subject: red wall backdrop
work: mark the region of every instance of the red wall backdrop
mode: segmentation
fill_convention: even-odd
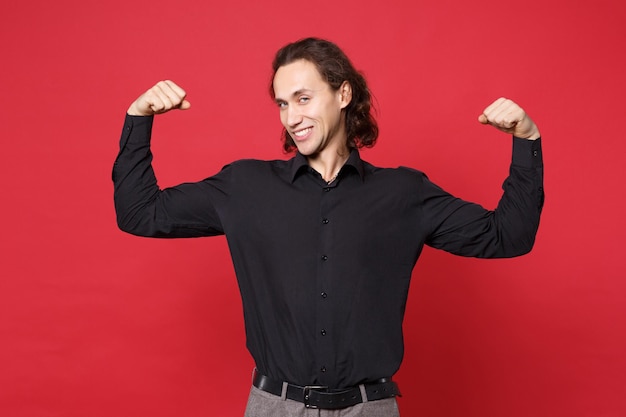
[[[508,138],[475,122],[485,105],[501,95],[516,99],[536,120],[544,136],[547,200],[536,247],[530,255],[513,260],[479,261],[426,250],[415,271],[405,321],[406,359],[397,377],[404,395],[399,404],[404,416],[626,416],[626,294],[624,250],[624,135],[626,83],[626,3],[616,0],[575,1],[531,0],[524,2],[435,0],[369,2],[325,0],[313,2],[263,1],[26,1],[4,0],[1,7],[0,172],[2,230],[0,244],[0,415],[9,417],[86,416],[242,416],[253,364],[245,348],[240,300],[224,238],[159,241],[123,235],[115,226],[110,175],[124,114],[132,100],[159,79],[171,78],[187,89],[193,109],[157,118],[155,133],[156,166],[162,186],[205,178],[236,158],[281,158],[278,115],[266,92],[273,52],[287,42],[310,35],[329,38],[342,46],[368,78],[378,102],[381,137],[376,148],[364,152],[364,157],[379,166],[414,166],[457,195],[493,208],[508,166],[510,145]]]

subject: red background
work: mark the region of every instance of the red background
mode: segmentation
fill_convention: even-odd
[[[497,203],[511,154],[509,138],[475,122],[482,109],[501,94],[519,102],[537,122],[544,136],[546,205],[534,252],[520,259],[488,261],[462,259],[427,248],[415,271],[405,320],[406,356],[397,379],[405,396],[399,402],[404,416],[626,416],[626,324],[623,197],[626,76],[626,4],[618,0],[575,1],[531,0],[524,2],[442,0],[434,1],[249,1],[28,1],[4,0],[0,14],[2,38],[0,117],[1,153],[0,416],[240,416],[245,408],[252,362],[245,348],[240,300],[224,238],[154,241],[123,234],[115,226],[110,175],[126,108],[142,92],[160,79],[171,78],[187,89],[193,109],[158,117],[153,143],[161,186],[202,179],[232,160],[243,158],[281,158],[278,113],[267,94],[271,58],[280,45],[312,34],[336,41],[365,73],[378,102],[381,136],[375,149],[364,151],[364,158],[380,166],[408,165],[422,170],[449,191],[492,208]]]

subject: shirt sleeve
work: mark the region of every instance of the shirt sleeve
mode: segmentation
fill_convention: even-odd
[[[508,177],[503,184],[503,194],[495,210],[487,210],[479,205],[456,198],[431,182],[424,176],[421,201],[424,226],[429,231],[426,244],[458,255],[485,258],[499,258],[519,256],[529,252],[534,244],[544,200],[543,179],[543,164],[541,139],[529,140],[514,137],[512,161]]]
[[[215,176],[196,183],[188,183],[160,190],[152,165],[152,156],[150,145],[153,117],[133,116],[127,115],[125,120],[120,142],[120,151],[114,163],[112,177],[114,185],[114,200],[118,225],[121,230],[139,236],[170,238],[210,236],[224,234],[219,214],[227,200],[229,172],[228,166]]]

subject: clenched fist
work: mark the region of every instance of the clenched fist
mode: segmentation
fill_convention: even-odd
[[[511,100],[504,98],[499,98],[485,109],[478,119],[480,123],[489,124],[504,132],[520,138],[534,140],[540,138],[540,133],[536,125],[525,112],[521,107]]]
[[[132,103],[127,112],[129,115],[140,116],[149,116],[164,113],[170,110],[175,109],[185,110],[191,107],[190,102],[185,99],[186,93],[183,89],[173,82],[168,80],[158,82],[158,83],[143,94],[136,100]]]

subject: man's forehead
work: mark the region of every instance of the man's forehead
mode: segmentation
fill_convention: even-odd
[[[287,97],[307,91],[313,92],[324,88],[327,84],[322,78],[314,64],[305,60],[300,60],[280,67],[276,72],[273,82],[273,86],[276,97],[282,96]]]

